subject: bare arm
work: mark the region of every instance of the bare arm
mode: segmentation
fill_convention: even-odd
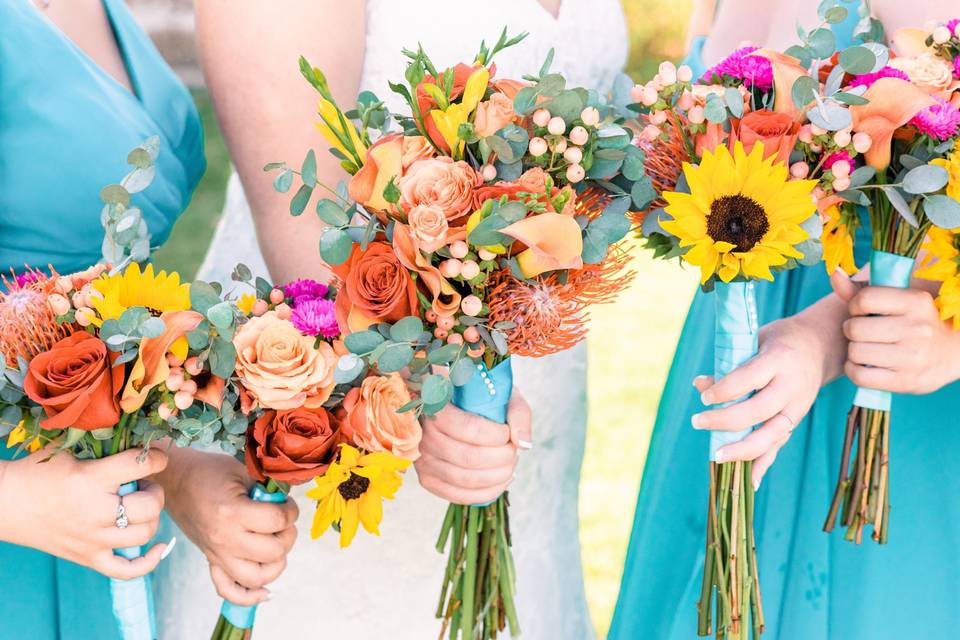
[[[309,211],[299,218],[289,216],[290,194],[275,193],[271,177],[261,168],[270,161],[286,161],[297,168],[310,147],[316,149],[318,181],[332,186],[346,176],[316,129],[318,95],[299,74],[298,61],[300,54],[325,72],[337,100],[346,106],[355,103],[362,71],[365,31],[365,3],[360,0],[288,0],[284,2],[232,2],[228,0],[196,0],[198,41],[204,72],[230,153],[250,203],[262,252],[275,280],[283,283],[302,276],[328,280],[328,272],[319,260],[318,245],[323,223]]]

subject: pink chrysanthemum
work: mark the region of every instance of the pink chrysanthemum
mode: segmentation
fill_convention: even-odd
[[[852,157],[848,152],[841,150],[842,151],[837,151],[827,156],[823,163],[823,168],[826,170],[830,169],[836,163],[840,161],[846,161],[849,165],[851,169],[854,167],[854,161]]]
[[[294,299],[295,302],[302,298],[307,299],[325,298],[329,292],[329,287],[322,283],[309,279],[302,279],[291,282],[283,287],[285,296]]]
[[[904,72],[889,66],[886,66],[875,72],[855,76],[849,85],[852,87],[863,86],[869,88],[873,83],[882,78],[891,77],[909,81],[909,77]]]
[[[956,18],[946,22],[946,26],[950,33],[955,35],[957,26],[960,25],[960,18]]]
[[[955,78],[960,79],[960,55],[953,59],[953,73]]]
[[[748,46],[736,50],[722,61],[710,69],[703,75],[702,82],[707,84],[721,82],[726,78],[743,81],[748,88],[756,88],[765,92],[771,90],[773,83],[772,64],[765,57],[749,55],[758,50],[756,46]]]
[[[938,99],[937,103],[920,111],[909,123],[914,126],[922,133],[940,141],[944,141],[954,136],[960,126],[960,109],[945,101]]]
[[[335,314],[333,300],[320,298],[306,299],[294,308],[290,319],[294,326],[304,335],[321,336],[328,338],[337,337],[340,333]]]

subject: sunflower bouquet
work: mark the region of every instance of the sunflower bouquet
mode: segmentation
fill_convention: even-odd
[[[422,49],[404,52],[408,62],[403,81],[389,85],[406,106],[405,113],[391,113],[377,96],[365,91],[347,111],[335,102],[322,72],[301,60],[301,72],[320,94],[320,130],[351,179],[335,190],[317,184],[315,155],[309,152],[299,172],[279,162],[266,167],[278,171],[275,187],[290,190],[295,173],[303,181],[291,202],[291,214],[301,215],[316,187],[327,189],[333,196],[316,203],[316,214],[329,225],[320,242],[321,258],[331,267],[341,287],[334,306],[347,353],[340,357],[336,372],[345,382],[374,370],[384,381],[401,379],[412,396],[395,407],[397,422],[434,414],[449,403],[504,424],[512,389],[511,356],[542,356],[564,350],[586,337],[586,312],[592,304],[611,300],[630,280],[620,242],[632,226],[625,213],[648,202],[649,190],[643,179],[642,154],[612,108],[597,92],[567,87],[564,77],[550,71],[552,51],[539,71],[520,79],[496,78],[495,55],[525,37],[508,38],[505,30],[493,46],[482,44],[474,61],[439,68]],[[519,634],[506,493],[488,505],[450,505],[436,548],[450,550],[437,613],[450,637],[494,638],[508,626],[511,634]],[[407,443],[406,427],[380,436],[380,442]]]
[[[829,219],[825,232],[834,246],[828,268],[840,266],[850,273],[858,269],[853,259],[854,231],[859,225],[871,230],[870,282],[875,285],[908,288],[915,260],[922,248],[929,250],[919,275],[945,281],[938,302],[944,319],[954,318],[956,240],[952,230],[960,226],[960,154],[956,153],[960,130],[960,56],[960,20],[943,25],[931,24],[928,30],[904,29],[891,36],[893,51],[874,43],[841,51],[828,75],[841,92],[857,92],[861,99],[850,106],[844,129],[835,132],[814,129],[804,162],[842,163],[839,176],[821,201],[828,205]],[[860,544],[865,527],[872,527],[872,538],[881,544],[887,542],[890,519],[889,465],[890,459],[891,393],[859,388],[848,416],[837,484],[823,530],[830,532],[838,521],[846,530],[845,538]]]
[[[178,429],[171,421],[179,408],[218,407],[222,381],[213,374],[186,381],[176,372],[202,361],[214,361],[213,373],[224,372],[223,362],[232,354],[232,345],[221,336],[232,329],[226,324],[209,322],[196,304],[195,290],[178,276],[137,264],[150,256],[150,236],[139,209],[130,200],[150,184],[159,147],[157,139],[151,139],[128,154],[133,169],[119,182],[100,191],[104,204],[101,216],[105,230],[103,262],[71,276],[31,269],[4,279],[0,292],[0,424],[9,445],[32,453],[44,449],[51,455],[68,454],[83,459],[100,458],[134,448],[146,450],[163,439],[172,438],[184,446],[204,441],[204,433],[214,433],[223,426],[218,420],[196,430]],[[153,617],[149,576],[126,581],[110,579],[113,610],[123,640],[154,640],[157,636]],[[125,528],[129,523],[121,497],[137,490],[136,481],[120,486],[116,527]],[[117,549],[116,554],[131,560],[141,555],[140,547]],[[194,345],[199,334],[207,336],[204,349]]]

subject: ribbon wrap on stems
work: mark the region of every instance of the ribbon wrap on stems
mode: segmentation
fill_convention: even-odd
[[[129,580],[110,579],[110,586],[112,609],[122,640],[156,640],[157,636],[154,604],[150,576],[146,575]],[[114,550],[115,555],[131,560],[141,556],[141,547],[127,547]],[[138,481],[133,481],[120,486],[117,493],[120,498],[138,491]]]
[[[723,283],[716,283],[714,295],[716,309],[714,363],[714,374],[716,380],[732,372],[758,353],[759,323],[754,282],[739,282]],[[737,432],[711,431],[710,442],[710,461],[716,461],[716,451],[723,447],[742,440],[752,431],[752,427]],[[742,398],[716,407],[728,406],[740,402]]]
[[[908,289],[915,259],[875,249],[871,252],[870,265],[870,284],[876,286]],[[855,395],[853,404],[859,407],[881,411],[891,411],[892,394],[887,391],[858,387]]]
[[[241,629],[251,629],[254,624],[257,606],[243,606],[237,605],[225,599],[221,609],[221,616],[235,627]],[[250,491],[249,495],[250,499],[258,502],[275,503],[283,503],[287,501],[287,496],[283,491],[269,492],[262,484],[256,483]]]

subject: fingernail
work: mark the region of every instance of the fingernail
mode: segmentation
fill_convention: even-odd
[[[758,491],[759,488],[762,481],[763,480],[757,480],[753,482],[753,486],[754,492]]]
[[[267,602],[271,600],[273,596],[272,592],[268,591],[267,591],[266,595],[262,598],[261,602]]]
[[[167,558],[176,546],[177,540],[177,536],[173,536],[162,553],[160,559],[161,561]]]
[[[714,399],[712,393],[708,390],[702,393],[700,397],[701,403],[708,406],[713,404]]]
[[[691,418],[691,422],[694,429],[702,429],[702,418],[700,413],[694,414]]]
[[[722,463],[724,459],[724,453],[723,449],[719,449],[714,455],[715,461],[717,463]]]
[[[534,444],[530,441],[518,439],[517,444],[518,448],[525,450],[531,450]]]

